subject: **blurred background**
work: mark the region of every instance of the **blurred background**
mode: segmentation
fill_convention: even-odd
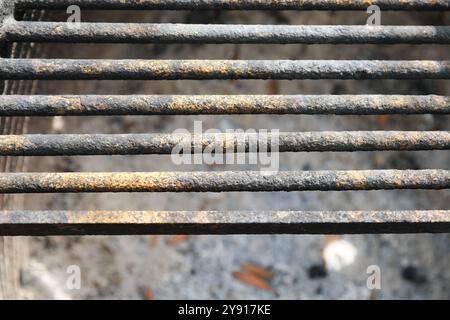
[[[21,275],[21,298],[81,299],[349,299],[450,298],[450,274],[449,235],[382,235],[314,236],[305,235],[143,236],[38,237],[29,239],[29,259]],[[394,191],[242,193],[164,194],[90,194],[26,195],[23,200],[23,209],[50,209],[171,210],[353,210],[448,209],[450,205],[450,191],[392,190]],[[235,116],[136,116],[31,118],[28,123],[28,133],[170,133],[182,127],[192,131],[195,120],[203,120],[203,128],[279,129],[283,131],[358,130],[450,130],[449,116],[439,115],[359,116],[291,115],[239,115]],[[33,46],[30,55],[47,58],[180,59],[424,59],[448,60],[450,56],[447,46],[377,45],[210,45],[47,44]],[[287,81],[237,80],[197,81],[41,81],[33,85],[36,94],[435,94],[450,95],[449,82],[438,80],[403,81],[393,80],[309,80]],[[103,12],[99,11],[82,12],[82,21],[273,24],[365,24],[368,16],[365,12],[259,12],[208,11],[204,12],[132,11]],[[443,151],[419,152],[287,153],[280,155],[280,170],[371,169],[393,169],[450,168],[450,153]],[[36,157],[26,159],[26,170],[56,172],[93,171],[246,170],[246,166],[174,166],[168,156],[131,156]],[[382,12],[382,25],[449,25],[449,13]],[[80,266],[82,287],[78,290],[67,290],[67,268],[72,265]],[[367,289],[367,267],[377,265],[381,271],[381,290]],[[66,21],[66,13],[50,13],[35,18]]]

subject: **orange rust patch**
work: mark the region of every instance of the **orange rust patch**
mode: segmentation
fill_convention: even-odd
[[[81,102],[81,98],[79,97],[69,97],[57,96],[53,96],[50,98],[53,104],[59,104],[62,100],[65,106],[66,105],[68,110],[81,112],[84,110]],[[63,109],[59,109],[57,113],[64,114],[65,110]]]
[[[80,67],[82,72],[85,74],[99,74],[103,72],[104,70],[104,65],[96,64],[91,64],[93,65],[89,65],[85,66],[83,65]]]
[[[59,67],[57,64],[51,63],[41,63],[43,64],[38,64],[36,67],[36,72],[41,73],[51,73],[55,72],[58,68]]]
[[[26,139],[24,136],[18,135],[0,135],[0,144],[2,147],[0,151],[5,153],[10,152],[12,152],[23,148],[24,142],[25,144]]]

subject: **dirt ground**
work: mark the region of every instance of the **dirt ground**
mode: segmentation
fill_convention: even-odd
[[[23,298],[88,299],[126,298],[135,299],[243,299],[272,298],[293,299],[328,298],[345,299],[450,298],[449,235],[425,235],[362,235],[335,237],[299,235],[244,235],[171,237],[167,236],[131,236],[43,237],[30,239],[31,256],[29,266],[23,273]],[[25,209],[198,210],[219,209],[262,210],[272,209],[299,210],[417,209],[449,209],[450,193],[446,191],[404,191],[187,194],[93,194],[33,195],[26,196]],[[30,120],[29,133],[130,133],[171,132],[179,128],[193,129],[193,120],[202,120],[204,128],[278,129],[282,131],[357,130],[449,130],[450,125],[447,116],[309,116],[241,115],[237,116],[155,116],[44,118]],[[44,57],[181,59],[198,58],[257,59],[449,59],[449,52],[446,46],[302,45],[67,45],[46,45]],[[358,94],[450,94],[448,81],[319,81],[46,81],[39,84],[38,93],[79,94]],[[146,22],[304,24],[365,24],[366,13],[292,12],[206,12],[201,14],[188,12],[128,12],[82,14],[83,21],[97,20]],[[424,168],[449,168],[449,152],[422,152],[304,153],[280,155],[280,170]],[[45,157],[27,159],[28,171],[140,171],[249,169],[242,166],[174,166],[168,156],[86,156],[82,157]],[[382,24],[449,24],[449,15],[382,13]],[[268,282],[271,290],[250,286],[237,279],[233,272],[239,271],[242,263],[251,263],[270,271],[273,276]],[[382,289],[373,291],[366,288],[367,268],[373,264],[381,267]],[[67,269],[71,265],[80,266],[82,283],[79,290],[66,289]]]

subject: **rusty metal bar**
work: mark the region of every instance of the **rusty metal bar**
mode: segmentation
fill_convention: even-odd
[[[448,0],[411,0],[406,1],[394,0],[372,0],[368,1],[356,0],[304,0],[300,1],[296,0],[189,0],[129,0],[127,1],[119,0],[16,0],[16,7],[20,9],[64,9],[71,5],[77,5],[85,9],[143,9],[188,10],[214,10],[218,9],[231,10],[362,10],[367,8],[371,5],[377,5],[384,10],[450,10],[450,5]]]
[[[391,60],[83,60],[61,59],[0,59],[0,79],[4,80],[9,79],[14,80],[18,79],[79,80],[166,80],[189,79],[195,80],[208,79],[283,79],[287,80],[298,79],[450,79],[450,61],[408,60],[395,61]]]
[[[158,24],[136,23],[82,23],[75,25],[64,22],[34,22],[9,20],[3,27],[2,34],[5,41],[16,42],[70,42],[121,43],[256,43],[279,44],[297,43],[320,44],[450,44],[450,26],[356,26],[342,25],[338,26],[292,25],[240,25],[196,24],[170,24],[164,23]]]
[[[177,152],[186,153],[218,152],[222,153],[231,152],[258,152],[278,151],[282,152],[341,151],[370,151],[393,150],[450,150],[450,131],[343,131],[305,132],[259,133],[255,132],[239,133],[193,134],[188,133],[166,134],[58,134],[0,135],[0,156],[45,156],[68,155],[115,155],[138,154],[172,154],[177,147],[183,148]]]
[[[428,233],[447,232],[450,228],[450,210],[430,210],[428,211],[0,211],[0,235],[4,236],[61,235],[87,235],[92,234],[99,235],[114,234],[118,235],[133,234],[253,234],[274,233],[297,234],[339,234],[378,233]]]
[[[342,115],[395,114],[450,114],[450,97],[434,95],[419,96],[409,95],[67,95],[63,96],[33,95],[5,95],[0,98],[0,116],[46,116],[61,115],[65,116],[118,115],[186,115],[209,114],[338,114]]]
[[[307,191],[320,190],[324,191],[402,189],[450,189],[450,170],[350,170],[348,171],[284,171],[276,172],[244,171],[194,172],[106,172],[60,173],[0,173],[0,193],[51,193],[74,192],[221,192],[244,191],[252,192],[271,191]]]

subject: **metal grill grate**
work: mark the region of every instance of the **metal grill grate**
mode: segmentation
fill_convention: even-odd
[[[239,211],[171,211],[7,211],[0,213],[0,235],[179,233],[353,233],[388,232],[448,232],[450,228],[450,210],[431,210],[427,211],[271,211],[261,212]],[[450,79],[450,61],[409,60],[140,60],[12,59],[3,57],[0,61],[0,80],[25,79],[87,80],[276,79]],[[154,95],[52,96],[8,95],[0,98],[0,116],[30,116],[243,114],[329,114],[352,115],[408,114],[450,114],[450,100],[449,96],[369,95]],[[0,193],[87,192],[187,192],[345,190],[418,189],[450,189],[450,170],[354,170],[349,171],[292,171],[266,176],[250,171],[205,172],[97,173],[0,173]],[[384,44],[450,44],[450,26],[312,26],[101,23],[81,23],[76,29],[63,22],[16,21],[12,15],[3,20],[0,30],[0,43],[20,42],[161,43]],[[362,10],[373,4],[384,10],[450,10],[450,2],[446,0],[374,0],[370,1],[306,0],[302,1],[226,0],[145,0],[133,1],[111,0],[15,0],[15,9],[61,9],[75,4],[84,9],[256,10]],[[170,154],[174,146],[193,136],[170,134],[79,134],[39,135],[0,135],[0,156],[16,156]],[[450,131],[346,131],[342,132],[281,132],[279,148],[281,152],[323,151],[446,150],[450,149]],[[248,134],[231,136],[203,135],[200,143],[202,148],[215,142],[224,147],[224,151],[237,149],[236,141],[258,139]],[[245,143],[243,151],[249,152],[249,145]],[[190,152],[198,152],[193,144]]]

